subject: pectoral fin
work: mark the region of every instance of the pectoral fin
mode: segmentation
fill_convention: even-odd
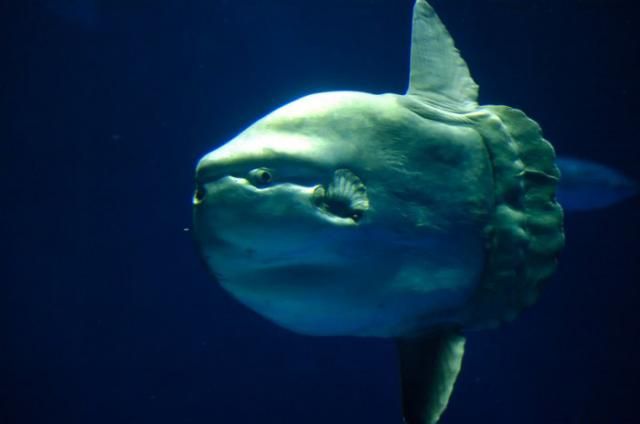
[[[640,185],[618,171],[602,164],[587,160],[568,157],[558,157],[557,164],[561,172],[561,177],[557,192],[557,199],[565,211],[572,212],[584,211],[603,208],[612,206],[628,198],[636,196],[640,191]]]
[[[457,377],[460,371],[464,351],[465,339],[458,330],[446,329],[418,338],[408,338],[396,339],[400,363],[404,418],[406,424],[430,424],[437,423],[447,404]]]

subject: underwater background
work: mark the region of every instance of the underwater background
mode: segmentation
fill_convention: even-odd
[[[319,2],[284,0],[135,0],[11,0],[0,2],[2,61],[0,152],[0,227],[3,251],[0,279],[0,423],[303,423],[308,424],[401,423],[400,389],[393,343],[389,340],[302,337],[276,327],[235,302],[215,284],[201,264],[189,234],[194,167],[197,159],[276,107],[312,92],[347,89],[375,92],[405,92],[407,83],[412,0],[327,0]],[[637,396],[640,391],[640,362],[636,357],[640,336],[640,200],[636,197],[610,208],[566,215],[567,244],[558,271],[536,305],[499,330],[469,332],[465,362],[442,423],[638,423]],[[539,123],[559,154],[595,160],[640,181],[638,121],[640,33],[632,2],[608,0],[431,0],[480,85],[480,104],[504,104],[520,108]]]

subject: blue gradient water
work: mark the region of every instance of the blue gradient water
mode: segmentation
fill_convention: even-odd
[[[384,424],[400,422],[399,380],[391,341],[300,337],[277,328],[232,301],[207,275],[184,228],[190,226],[193,171],[196,159],[278,105],[315,91],[350,89],[374,92],[403,92],[407,86],[411,1],[328,0],[323,2],[277,1],[98,1],[73,12],[74,1],[52,9],[52,1],[13,1],[0,4],[3,36],[2,123],[0,130],[0,229],[3,241],[0,322],[0,423],[226,423]],[[559,270],[536,306],[500,330],[469,333],[465,364],[443,423],[637,423],[635,401],[640,385],[640,364],[637,360],[640,257],[638,246],[640,201],[636,197],[614,207],[567,217],[567,244]],[[630,1],[433,0],[433,4],[454,37],[480,86],[481,103],[505,104],[521,108],[540,123],[560,154],[599,161],[640,180],[636,100],[639,96],[640,37]]]

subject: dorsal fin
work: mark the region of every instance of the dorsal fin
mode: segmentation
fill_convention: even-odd
[[[412,35],[410,81],[407,94],[415,97],[424,102],[456,112],[470,112],[477,108],[478,86],[470,75],[468,67],[455,46],[451,37],[431,6],[424,0],[416,0],[414,9]]]

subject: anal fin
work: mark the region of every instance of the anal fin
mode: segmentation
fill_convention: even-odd
[[[418,338],[400,338],[396,339],[400,365],[402,392],[403,413],[406,424],[436,424],[447,405],[460,369],[464,352],[465,338],[458,330],[450,329],[443,329]]]

